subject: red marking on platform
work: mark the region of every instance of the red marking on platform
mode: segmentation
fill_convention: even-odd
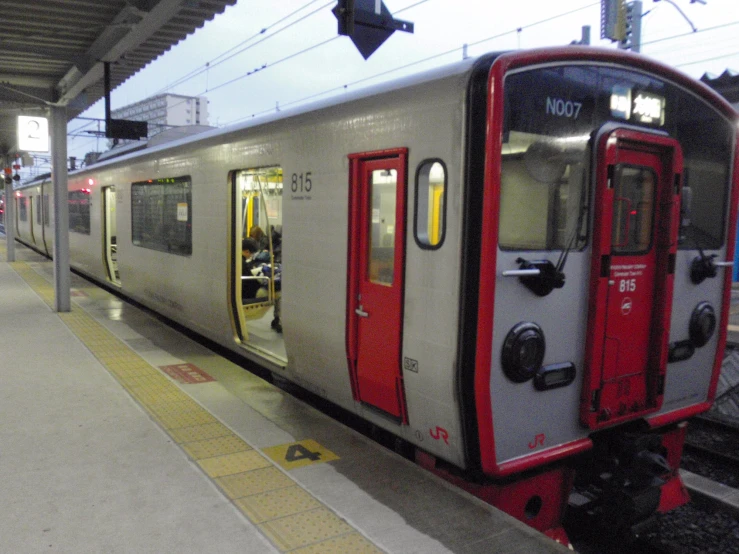
[[[75,290],[71,290],[70,292],[70,296],[75,297],[86,297],[89,295],[83,291]]]
[[[188,363],[183,364],[179,364],[163,366],[159,366],[160,369],[177,381],[184,384],[195,384],[215,381],[215,379],[195,365]]]

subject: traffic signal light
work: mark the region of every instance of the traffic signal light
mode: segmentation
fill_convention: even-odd
[[[642,6],[641,0],[635,0],[625,5],[624,33],[619,42],[619,48],[631,50],[634,52],[640,52],[641,38],[641,28]]]
[[[625,13],[624,0],[601,0],[601,38],[607,38],[613,41],[618,41],[622,40],[624,36],[625,20]]]

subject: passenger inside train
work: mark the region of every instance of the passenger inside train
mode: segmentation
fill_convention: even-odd
[[[269,251],[269,238],[264,232],[260,226],[255,225],[250,228],[249,237],[255,240],[262,251]]]
[[[242,240],[242,303],[248,303],[254,301],[261,286],[260,279],[253,274],[254,271],[264,260],[257,259],[261,253],[258,244],[254,239],[249,237]]]
[[[274,264],[271,264],[270,250],[261,248],[256,239],[251,236],[242,240],[242,304],[268,301],[270,282],[274,284],[274,310],[271,328],[278,333],[282,332],[280,303],[281,297],[281,265],[276,253],[274,257]],[[277,238],[280,245],[279,235],[273,228],[273,241]],[[267,237],[262,232],[263,238]]]

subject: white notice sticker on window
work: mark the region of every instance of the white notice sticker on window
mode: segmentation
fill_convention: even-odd
[[[188,221],[188,203],[177,203],[177,221],[184,222]]]

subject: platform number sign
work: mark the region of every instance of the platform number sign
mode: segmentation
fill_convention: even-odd
[[[48,119],[43,117],[18,116],[17,126],[18,134],[18,148],[23,151],[32,152],[49,152],[50,144]]]
[[[263,448],[262,452],[283,468],[289,470],[314,464],[327,462],[340,459],[337,455],[325,448],[315,441],[310,439],[306,439],[298,442]]]

